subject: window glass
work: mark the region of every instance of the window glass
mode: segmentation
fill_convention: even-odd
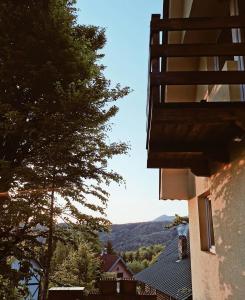
[[[200,236],[201,250],[206,251],[215,252],[215,243],[214,232],[213,223],[212,208],[212,204],[209,198],[207,197],[200,197],[198,200],[199,223],[200,232]]]

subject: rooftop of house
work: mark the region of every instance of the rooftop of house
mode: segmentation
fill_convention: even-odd
[[[105,272],[109,272],[112,268],[120,259],[120,257],[119,256],[105,253],[104,252],[101,256],[103,271]]]
[[[129,273],[133,274],[131,270],[127,267],[126,262],[120,256],[116,255],[109,254],[105,253],[102,253],[100,257],[102,261],[102,268],[103,272],[110,272],[117,263],[121,262],[125,267]]]
[[[188,243],[187,257],[180,260],[178,254],[178,237],[172,241],[160,255],[156,263],[139,273],[134,276],[135,279],[150,286],[156,290],[163,293],[168,295],[178,300],[184,300],[189,298],[192,294],[191,272],[190,253],[189,245]]]

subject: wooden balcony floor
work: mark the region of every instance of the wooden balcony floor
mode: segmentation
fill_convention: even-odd
[[[148,149],[148,168],[192,168],[197,175],[210,176],[209,164],[211,161],[225,163],[229,162],[230,157],[230,148],[235,144],[241,142],[245,137],[245,102],[195,102],[191,103],[167,103],[155,105],[151,117],[151,125],[149,130]]]

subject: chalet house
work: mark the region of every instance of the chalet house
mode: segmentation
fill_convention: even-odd
[[[164,0],[163,15],[153,15],[151,22],[149,77],[148,94],[147,167],[159,169],[160,184],[159,195],[162,200],[172,199],[188,200],[190,227],[190,241],[193,299],[198,300],[240,300],[245,299],[245,155],[245,75],[244,68],[245,46],[245,0]]]
[[[132,278],[133,274],[131,270],[127,267],[126,263],[121,257],[117,255],[113,255],[105,253],[104,253],[100,256],[102,263],[102,272],[105,273],[115,273],[117,274],[117,278]]]
[[[188,234],[188,225],[185,225],[186,229],[183,230],[183,234],[179,229],[179,234],[166,248],[160,255],[155,263],[134,276],[134,278],[140,282],[143,289],[146,293],[149,290],[153,290],[157,296],[157,300],[187,300],[192,299],[191,271],[190,256],[190,252]]]

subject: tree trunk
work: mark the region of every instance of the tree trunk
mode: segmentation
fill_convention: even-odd
[[[54,191],[55,193],[54,184],[54,177],[53,180],[51,195],[50,212],[49,230],[48,241],[48,245],[46,262],[44,275],[42,292],[41,293],[41,300],[47,300],[48,289],[49,283],[50,271],[51,261],[53,253],[53,244],[54,222]]]

